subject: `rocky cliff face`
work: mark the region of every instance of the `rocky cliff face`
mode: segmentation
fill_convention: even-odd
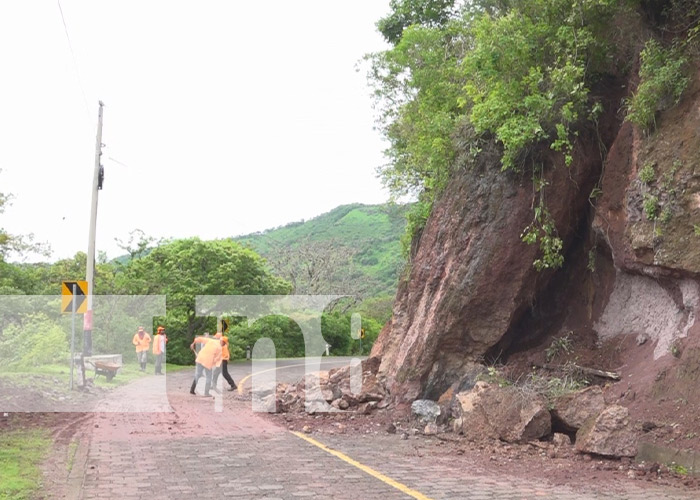
[[[371,355],[381,357],[379,375],[394,398],[404,401],[422,397],[435,399],[460,377],[469,363],[528,342],[526,336],[548,329],[587,327],[602,339],[625,334],[644,335],[654,343],[654,360],[666,355],[679,338],[700,334],[695,318],[700,314],[700,238],[696,226],[700,224],[700,73],[679,105],[659,117],[656,131],[647,138],[611,111],[601,120],[598,132],[581,133],[573,166],[567,169],[554,157],[547,158],[547,203],[568,250],[565,268],[555,273],[534,271],[532,264],[538,248],[524,244],[519,235],[531,220],[534,197],[531,179],[501,173],[498,166],[485,160],[475,167],[459,170],[434,210],[420,237],[406,278],[399,286],[391,322],[385,327]],[[627,82],[607,82],[607,110],[617,110]],[[601,178],[602,194],[593,206],[589,199],[592,189]],[[642,183],[638,171],[651,166],[655,178]],[[557,322],[538,321],[538,316],[552,318],[546,308],[556,308]]]

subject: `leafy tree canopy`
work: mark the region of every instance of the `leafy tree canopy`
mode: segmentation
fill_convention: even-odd
[[[589,87],[595,76],[606,69],[602,66],[606,24],[620,6],[618,0],[478,0],[460,3],[443,1],[398,0],[391,3],[393,12],[378,24],[380,32],[394,44],[391,49],[367,56],[373,65],[369,76],[379,111],[378,122],[390,144],[386,152],[389,163],[379,169],[380,177],[394,195],[419,194],[419,202],[409,216],[409,231],[418,231],[429,213],[433,200],[445,187],[455,163],[457,147],[467,163],[478,155],[485,141],[495,143],[501,150],[501,168],[505,170],[523,170],[526,158],[538,163],[535,153],[543,146],[562,152],[564,161],[569,165],[577,128],[585,119],[592,118],[603,109],[590,99]],[[535,218],[536,233],[529,232],[528,242],[547,242],[549,253],[559,251],[554,230]],[[542,267],[557,267],[560,262],[555,254],[553,261]]]

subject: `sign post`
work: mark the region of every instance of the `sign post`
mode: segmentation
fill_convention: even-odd
[[[72,306],[71,321],[72,326],[71,333],[71,351],[70,374],[70,382],[69,389],[73,391],[74,357],[75,333],[76,300],[71,301]],[[72,293],[74,297],[76,294],[77,288],[77,283],[72,283]]]
[[[73,390],[74,369],[75,359],[75,321],[76,313],[82,314],[86,312],[87,308],[86,294],[87,290],[87,281],[62,281],[62,296],[61,313],[71,313],[71,322],[72,326],[71,333],[71,347],[70,370],[70,380],[69,389]]]

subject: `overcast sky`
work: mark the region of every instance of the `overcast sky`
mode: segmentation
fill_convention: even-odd
[[[0,4],[0,65],[3,75],[0,96],[0,191],[14,195],[12,204],[0,218],[0,226],[12,233],[33,233],[38,240],[50,242],[53,261],[87,250],[98,102],[104,101],[103,156],[105,183],[99,197],[97,248],[112,258],[123,253],[115,243],[137,228],[152,236],[218,238],[254,232],[319,215],[339,205],[356,202],[375,204],[389,199],[374,171],[383,162],[381,134],[373,129],[374,114],[365,72],[355,70],[363,55],[386,47],[374,23],[388,12],[388,0],[213,1],[135,0],[60,0],[69,36],[67,38],[57,0],[3,0]]]

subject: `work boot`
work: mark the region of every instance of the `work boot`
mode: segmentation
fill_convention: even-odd
[[[234,385],[230,386],[228,390],[229,391],[234,391],[238,388],[237,387],[234,383]]]
[[[196,394],[195,391],[197,383],[196,379],[191,385],[190,394]]]

